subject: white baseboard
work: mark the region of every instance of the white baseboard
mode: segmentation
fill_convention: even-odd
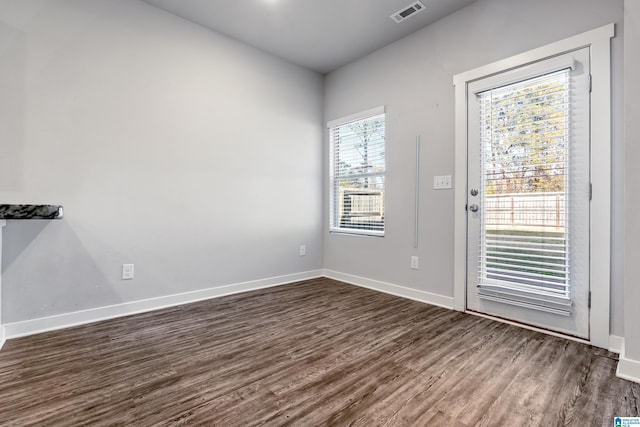
[[[454,303],[453,297],[448,297],[384,282],[353,275],[347,274],[325,269],[322,273],[325,277],[381,292],[413,300],[450,309],[453,309]]]
[[[5,324],[5,338],[10,339],[71,327],[124,316],[210,299],[244,292],[272,287],[289,283],[315,278],[322,276],[322,269],[305,272],[263,279],[218,287],[119,304],[57,315],[41,318]]]
[[[91,309],[0,325],[0,350],[6,340],[116,318],[229,295],[272,287],[314,278],[325,277],[388,294],[450,309],[454,309],[454,298],[431,293],[362,277],[325,269],[292,274],[183,293]],[[624,358],[624,337],[611,335],[609,339],[609,351],[621,354],[617,375],[622,378],[640,383],[640,362]]]
[[[622,348],[624,344],[624,338],[619,336],[611,335],[609,337],[609,346],[608,350],[615,353],[620,354],[622,350]]]
[[[623,342],[618,364],[616,372],[616,376],[620,378],[638,383],[640,383],[640,361],[635,360],[627,358],[625,352],[624,342]]]

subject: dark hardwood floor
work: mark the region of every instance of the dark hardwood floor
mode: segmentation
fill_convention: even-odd
[[[607,351],[485,319],[371,291],[327,279],[317,279],[8,341],[0,353],[0,426],[54,425],[139,426],[179,425],[249,426],[253,425],[480,426],[612,426],[614,416],[638,416],[640,385],[615,378],[617,356]]]

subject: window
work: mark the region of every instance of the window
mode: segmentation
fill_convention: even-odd
[[[562,70],[479,93],[481,127],[480,136],[481,190],[483,211],[481,228],[482,250],[479,260],[482,282],[510,289],[519,289],[548,300],[554,298],[571,300],[570,273],[575,273],[576,267],[570,269],[570,247],[568,214],[572,186],[576,169],[583,172],[586,168],[575,168],[578,160],[588,161],[588,152],[575,158],[579,150],[571,145],[581,141],[569,130],[589,123],[575,123],[575,118],[579,117],[572,99],[570,68]],[[588,211],[589,207],[586,201],[570,223],[575,226],[583,218],[584,228],[588,228],[588,216],[575,217],[583,210]],[[584,185],[588,185],[588,170],[583,175]],[[572,259],[579,251],[574,249],[571,254]]]
[[[330,135],[330,231],[379,236],[384,235],[385,166],[385,119],[384,106],[334,121],[328,123]]]

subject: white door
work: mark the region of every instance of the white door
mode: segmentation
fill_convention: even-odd
[[[589,338],[589,297],[590,125],[590,78],[589,47],[574,51],[468,84],[468,137],[467,250],[467,309],[583,338]]]

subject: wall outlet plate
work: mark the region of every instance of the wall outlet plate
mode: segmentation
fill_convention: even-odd
[[[122,267],[122,280],[130,280],[134,278],[134,264],[123,264]]]
[[[299,255],[302,256],[306,256],[306,247],[305,245],[301,245],[299,249]]]
[[[412,269],[419,269],[419,257],[417,256],[411,256],[411,262],[410,264]]]

